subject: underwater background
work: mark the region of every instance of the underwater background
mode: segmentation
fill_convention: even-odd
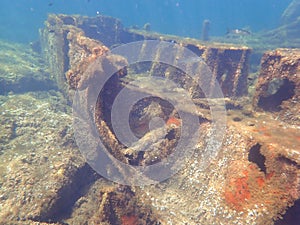
[[[300,0],[0,0],[0,224],[72,224],[139,225],[190,224],[299,225],[300,217],[300,26]],[[181,88],[190,90],[197,110],[184,103],[184,113],[196,115],[202,132],[191,160],[183,170],[154,187],[149,185],[139,187],[127,186],[104,177],[86,162],[74,134],[74,110],[71,106],[74,90],[87,81],[92,85],[97,84],[90,80],[98,69],[89,66],[99,59],[106,60],[117,69],[117,65],[124,63],[117,55],[110,58],[105,55],[109,50],[117,51],[119,45],[140,40],[162,40],[185,47],[201,57],[209,67],[208,77],[215,77],[220,84],[224,95],[227,125],[219,156],[211,161],[211,151],[201,153],[207,136],[211,136],[211,108],[197,85],[177,68],[169,65],[144,62],[131,65],[125,70],[117,70],[103,87],[98,97],[95,116],[99,116],[96,121],[101,139],[111,148],[113,156],[130,165],[149,165],[168,157],[182,136],[178,134],[184,122],[171,103],[154,96],[162,88],[167,95],[176,98],[177,86],[152,82],[143,78],[168,78]],[[152,97],[136,102],[128,117],[130,129],[137,138],[137,149],[150,148],[149,155],[140,151],[136,154],[118,143],[117,132],[112,132],[112,105],[124,88],[134,91],[138,88],[141,93],[151,93]],[[159,139],[153,141],[149,134],[160,134],[151,125],[153,118],[160,118],[158,125],[166,125],[168,129],[161,150]],[[180,63],[191,65],[202,62],[196,57],[179,58],[185,55],[180,51],[175,59]],[[204,160],[209,164],[208,170],[201,170]],[[118,112],[117,121],[126,116]],[[107,173],[114,171],[108,166]],[[163,51],[154,54],[160,57]],[[81,99],[88,99],[88,93]],[[83,132],[82,138],[88,140]]]
[[[280,22],[280,16],[291,1],[291,0],[201,0],[125,0],[42,0],[2,0],[0,3],[0,38],[7,40],[19,42],[30,42],[38,39],[38,29],[42,27],[48,13],[54,13],[77,14],[92,16],[99,14],[109,15],[120,19],[126,27],[135,26],[142,27],[147,23],[151,23],[151,29],[158,32],[196,38],[200,37],[202,23],[206,18],[211,22],[210,33],[213,36],[225,36],[227,29],[246,28],[254,32],[271,29],[277,26]]]

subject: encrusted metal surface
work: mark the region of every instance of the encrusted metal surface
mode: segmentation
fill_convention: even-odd
[[[41,32],[44,54],[60,86],[67,96],[71,99],[74,89],[79,88],[86,91],[83,110],[91,121],[95,119],[100,138],[113,156],[123,163],[134,165],[147,165],[158,161],[167,156],[179,137],[177,132],[181,126],[181,121],[175,110],[159,98],[149,98],[133,107],[133,111],[139,118],[129,120],[136,135],[141,137],[133,149],[126,148],[118,140],[111,125],[110,116],[113,101],[121,88],[137,89],[143,92],[155,93],[143,83],[136,86],[128,85],[133,75],[140,76],[159,74],[164,78],[177,79],[182,87],[187,88],[198,110],[190,112],[187,106],[185,112],[198,116],[201,135],[194,149],[194,154],[189,162],[181,161],[186,166],[178,174],[155,186],[135,187],[116,187],[112,183],[110,188],[96,183],[85,196],[91,205],[100,200],[99,210],[88,214],[86,221],[93,222],[96,217],[104,224],[243,224],[272,225],[299,197],[299,181],[300,169],[299,148],[300,140],[299,127],[290,125],[289,121],[296,122],[299,108],[299,77],[298,50],[279,50],[267,53],[263,57],[261,74],[254,99],[254,106],[262,110],[257,112],[252,109],[252,100],[247,95],[248,63],[250,48],[213,43],[205,45],[199,41],[123,28],[120,23],[112,18],[99,17],[90,19],[86,17],[58,15],[50,15],[44,28]],[[114,74],[98,97],[97,107],[91,111],[89,93],[95,86],[85,86],[90,80],[99,79],[113,68],[120,70],[127,60],[119,55],[104,55],[114,44],[118,45],[137,40],[155,39],[177,43],[193,51],[203,58],[212,71],[212,79],[218,80],[224,93],[228,115],[227,130],[218,155],[205,170],[201,170],[204,157],[202,149],[207,146],[206,138],[212,134],[211,125],[210,108],[201,91],[182,73],[171,67],[155,63],[149,64],[134,65]],[[162,117],[169,127],[167,131],[173,133],[160,142],[154,138],[148,138],[148,135],[156,135],[160,130],[149,131],[148,121],[154,116]],[[293,94],[278,105],[279,111],[272,114],[269,105],[260,101],[277,93],[283,84]],[[74,221],[80,212],[81,216],[89,207],[85,204],[81,204],[79,198],[73,213],[67,221]],[[108,23],[111,29],[106,30],[115,41],[110,42],[100,35],[104,28],[103,23]],[[140,155],[137,148],[143,148],[145,142],[151,148],[160,150]],[[99,68],[96,74],[88,65],[93,62],[98,62]],[[92,191],[99,191],[100,197],[94,201]],[[291,112],[292,117],[281,117],[281,112]],[[146,208],[133,207],[133,205],[142,205]],[[125,208],[121,214],[120,206]],[[90,131],[87,127],[83,134]],[[125,176],[127,171],[120,171]]]

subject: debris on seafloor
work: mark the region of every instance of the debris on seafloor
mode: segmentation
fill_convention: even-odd
[[[199,123],[199,135],[192,156],[180,171],[168,179],[158,184],[140,187],[118,185],[96,175],[82,160],[77,152],[67,158],[67,163],[55,166],[53,175],[59,182],[43,188],[43,201],[30,216],[22,215],[21,221],[35,222],[108,224],[231,224],[268,225],[275,224],[300,197],[299,187],[300,163],[300,132],[295,111],[290,111],[291,117],[282,117],[281,110],[297,110],[299,105],[299,65],[298,60],[300,55],[298,51],[288,49],[267,53],[262,60],[260,75],[253,101],[251,96],[247,95],[247,82],[250,51],[249,47],[217,43],[201,42],[196,40],[126,29],[117,19],[101,16],[94,18],[51,14],[40,32],[42,51],[49,66],[54,79],[67,98],[71,103],[76,87],[85,93],[80,114],[89,115],[88,120],[95,121],[100,138],[113,156],[121,162],[132,165],[148,166],[163,160],[171,154],[181,137],[181,130],[185,124],[175,106],[162,98],[167,95],[171,101],[176,100],[175,90],[185,89],[193,98],[195,110],[179,100],[178,104],[186,106],[181,108],[184,113],[197,116]],[[113,47],[125,43],[148,39],[163,40],[178,44],[187,48],[202,57],[211,70],[212,78],[218,81],[224,94],[224,99],[214,99],[206,100],[201,89],[184,73],[174,67],[156,63],[143,63],[126,66],[127,59],[120,55],[106,54]],[[130,125],[138,140],[134,142],[131,149],[120,141],[114,131],[111,116],[114,101],[119,93],[126,89],[149,96],[133,105],[129,120]],[[227,127],[218,154],[214,157],[209,156],[203,149],[210,153],[214,148],[206,141],[214,131],[210,109],[212,104],[218,105],[220,100],[225,101],[227,112]],[[293,94],[282,100],[274,112],[264,108],[263,99],[279,93],[282,86]],[[58,206],[74,189],[79,178],[90,177],[89,181],[81,185],[79,193],[65,205],[65,211],[59,212],[46,205]],[[97,104],[95,110],[90,108],[91,94],[97,86],[97,81],[112,71],[117,71],[106,83],[97,97]],[[176,88],[165,83],[161,84],[164,88],[164,95],[157,89],[161,80],[142,82],[150,76],[158,76],[169,79],[178,84]],[[12,221],[19,221],[17,205],[11,213],[7,208],[1,218],[4,222],[7,214]],[[14,202],[10,195],[7,199],[0,198],[0,202]],[[88,127],[82,130],[82,136],[90,131]],[[156,124],[154,118],[158,117],[162,119]],[[27,204],[35,206],[36,199]],[[145,146],[152,151],[143,151]],[[118,171],[125,176],[127,171]],[[130,82],[137,77],[137,83]],[[261,110],[254,111],[252,106]],[[294,109],[289,108],[295,102]],[[77,148],[68,148],[67,152]],[[286,223],[293,224],[287,218]],[[118,118],[125,116],[118,113]],[[205,161],[208,167],[202,166]],[[274,71],[268,71],[275,66]]]

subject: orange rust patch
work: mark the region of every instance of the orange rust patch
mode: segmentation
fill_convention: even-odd
[[[224,188],[224,197],[226,204],[237,211],[241,211],[246,209],[255,203],[258,203],[256,198],[261,191],[266,188],[266,184],[267,180],[265,176],[254,163],[250,163],[247,165],[238,165],[235,163],[233,163],[229,170],[227,181]],[[238,171],[240,167],[241,171]]]
[[[226,186],[225,191],[225,199],[228,204],[232,206],[237,210],[242,210],[244,205],[247,200],[251,198],[251,196],[249,188],[247,182],[248,178],[246,177],[243,177],[239,178],[231,178],[229,185]]]
[[[137,216],[133,215],[123,215],[121,218],[121,224],[124,225],[136,225],[138,224],[138,220]]]
[[[264,132],[263,135],[267,137],[271,137],[271,134],[267,132]]]
[[[275,174],[274,171],[272,172],[267,174],[266,177],[267,180],[271,179],[274,175]]]
[[[181,126],[181,120],[175,117],[171,117],[167,120],[166,124],[169,126],[172,125],[179,126],[177,127]]]
[[[252,131],[259,134],[267,137],[271,137],[272,136],[270,132],[269,132],[270,130],[265,126],[259,126],[259,127],[252,129]]]
[[[265,185],[265,181],[264,177],[257,177],[256,181],[259,187],[261,188]]]
[[[247,170],[243,170],[245,171],[242,171],[242,174],[246,177],[248,177],[249,172]],[[249,169],[253,169],[250,167],[253,165],[248,166],[251,168]]]

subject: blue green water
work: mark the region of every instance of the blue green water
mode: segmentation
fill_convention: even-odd
[[[211,35],[218,36],[222,36],[226,34],[227,29],[246,28],[254,32],[271,29],[275,27],[279,24],[281,14],[292,0],[186,0],[1,0],[0,5],[0,39],[21,42],[29,42],[38,39],[38,29],[42,27],[48,13],[57,13],[78,14],[91,16],[95,16],[99,13],[120,18],[125,26],[131,26],[135,25],[141,27],[146,23],[151,23],[151,29],[158,32],[190,37],[199,37],[201,32],[202,23],[204,19],[209,19],[211,23]]]

